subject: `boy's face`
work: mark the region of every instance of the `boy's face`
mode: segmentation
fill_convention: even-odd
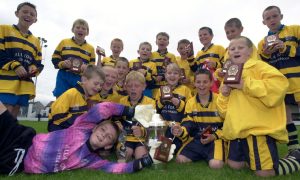
[[[95,72],[90,79],[86,79],[88,78],[82,76],[82,85],[84,90],[86,94],[86,95],[91,96],[95,95],[95,94],[99,93],[99,92],[101,89],[104,83],[103,79],[101,79],[98,75],[97,76]]]
[[[252,52],[252,48],[250,48],[248,47],[245,39],[235,39],[230,42],[230,43],[228,51],[229,55],[230,58],[233,63],[245,63],[248,59],[250,56]]]
[[[111,123],[105,123],[104,124],[96,126],[93,130],[89,140],[90,144],[91,145],[93,150],[95,150],[101,148],[110,149],[113,145],[117,138],[117,132]]]
[[[151,47],[148,45],[145,44],[141,45],[138,51],[140,58],[140,59],[145,60],[149,59],[151,56]]]
[[[141,97],[143,93],[143,92],[145,89],[146,85],[142,83],[138,80],[131,80],[124,86],[126,86],[126,90],[130,98],[130,100],[134,101],[138,101]]]
[[[123,44],[119,41],[113,41],[110,48],[111,48],[112,54],[115,56],[119,57],[119,56],[123,49]]]
[[[273,8],[269,10],[266,10],[263,14],[263,24],[267,26],[271,31],[275,32],[277,31],[279,26],[281,25],[281,21],[283,17],[282,13],[281,15],[277,8]]]
[[[88,35],[88,30],[86,26],[82,24],[75,24],[72,30],[73,34],[74,32],[75,39],[82,41],[84,41],[86,36]]]
[[[228,40],[231,41],[231,40],[240,36],[241,36],[241,34],[243,30],[242,26],[241,28],[239,28],[234,25],[232,26],[226,26],[225,28],[225,32]]]
[[[177,48],[177,50],[181,57],[183,57],[187,56],[186,47],[187,46],[189,45],[186,43],[180,43]]]
[[[180,72],[169,68],[170,67],[167,67],[165,75],[165,79],[166,79],[168,85],[172,86],[176,86],[177,85],[180,78]]]
[[[197,91],[198,95],[202,96],[210,94],[209,93],[213,83],[212,82],[209,78],[210,77],[206,74],[198,74],[195,78],[194,85]]]
[[[123,79],[125,78],[129,71],[128,63],[121,61],[117,61],[115,67],[118,72],[118,77],[119,79]]]
[[[104,69],[105,79],[105,81],[103,87],[104,90],[108,91],[113,88],[113,87],[117,81],[118,79],[118,73],[116,69],[114,68],[107,68],[109,69]]]
[[[169,45],[169,41],[168,37],[160,35],[159,35],[156,40],[156,44],[157,44],[159,50],[163,50],[167,49],[168,43]]]
[[[21,10],[15,12],[16,17],[20,18],[19,19],[18,25],[19,23],[21,26],[29,28],[31,25],[37,21],[37,13],[35,9],[29,6],[25,5],[19,9]]]
[[[201,42],[201,44],[205,46],[210,44],[212,40],[213,36],[209,33],[207,29],[202,29],[204,30],[200,30],[198,34],[200,42]]]

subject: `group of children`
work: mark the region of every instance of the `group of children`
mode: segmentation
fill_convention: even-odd
[[[212,43],[213,31],[208,27],[199,28],[199,38],[203,48],[194,56],[192,43],[188,39],[179,40],[177,48],[180,57],[168,52],[169,36],[166,32],[159,32],[156,37],[157,51],[153,51],[150,42],[141,42],[138,50],[139,58],[129,61],[120,55],[123,49],[122,39],[112,39],[111,46],[112,56],[102,58],[103,53],[86,42],[85,38],[89,32],[88,23],[82,19],[75,20],[72,29],[73,37],[61,41],[54,52],[52,58],[53,65],[58,71],[55,88],[53,94],[57,99],[52,105],[49,113],[48,134],[38,135],[34,137],[35,133],[33,129],[19,125],[16,119],[20,106],[28,106],[28,100],[34,97],[34,87],[31,77],[39,75],[43,67],[41,63],[41,51],[38,39],[30,33],[29,28],[38,19],[35,5],[27,2],[19,5],[16,12],[19,22],[14,26],[0,25],[0,117],[1,139],[9,139],[0,141],[0,147],[9,147],[0,152],[0,172],[10,174],[23,170],[30,173],[46,173],[81,168],[101,169],[114,173],[132,172],[151,165],[152,161],[145,143],[146,129],[133,118],[133,109],[138,105],[152,105],[165,121],[172,122],[165,135],[176,145],[176,162],[181,163],[203,160],[208,161],[210,168],[222,168],[226,162],[233,169],[240,169],[247,165],[260,176],[271,176],[291,173],[300,169],[300,147],[298,141],[297,130],[291,118],[290,105],[300,103],[300,69],[299,52],[300,26],[286,26],[281,24],[282,16],[280,9],[273,5],[263,11],[263,22],[270,30],[268,35],[274,34],[278,37],[272,45],[268,45],[265,38],[260,42],[257,50],[249,38],[241,36],[244,27],[238,18],[232,18],[225,23],[225,32],[230,43],[227,48]],[[112,151],[120,131],[126,134],[126,159],[129,163],[109,163],[99,157],[99,151]],[[236,64],[243,64],[242,78],[238,84],[223,84],[224,74],[222,67],[229,60]],[[279,159],[277,151],[276,142],[288,143],[289,154],[285,158]],[[202,135],[207,126],[212,128],[212,133]],[[22,150],[23,154],[17,164],[15,159]],[[9,158],[2,161],[5,153],[10,153]],[[9,141],[14,138],[19,140],[14,144]],[[95,52],[99,58],[96,64]]]

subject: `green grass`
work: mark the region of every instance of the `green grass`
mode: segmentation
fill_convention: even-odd
[[[61,179],[107,179],[111,180],[118,179],[142,180],[153,179],[153,180],[160,179],[170,179],[174,180],[178,179],[182,180],[197,179],[207,179],[211,180],[216,179],[238,179],[242,180],[255,179],[262,179],[255,176],[253,172],[249,169],[245,169],[238,171],[230,169],[226,166],[220,170],[214,170],[209,168],[205,162],[199,162],[180,165],[173,162],[168,163],[165,171],[159,170],[154,169],[153,167],[145,169],[137,173],[131,174],[124,174],[120,175],[110,174],[100,171],[86,170],[77,170],[65,172],[54,174],[34,175],[30,175],[22,173],[16,175],[12,177],[8,177],[0,176],[0,179],[4,178],[11,179],[41,179],[45,180],[48,179],[52,180]],[[34,127],[38,132],[47,132],[46,130],[47,122],[40,122],[22,121],[21,123],[25,125]],[[275,179],[300,179],[300,172],[293,173],[295,174],[285,176],[273,177]],[[281,157],[285,155],[287,151],[286,145],[280,143],[278,146],[279,153]],[[300,132],[298,130],[298,135]]]

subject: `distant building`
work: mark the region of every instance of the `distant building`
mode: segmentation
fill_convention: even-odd
[[[50,102],[45,106],[39,101],[35,102],[29,102],[29,106],[27,107],[21,107],[19,115],[19,117],[34,118],[38,117],[38,114],[40,114],[42,118],[47,118],[49,113],[50,107],[53,102],[53,101]]]

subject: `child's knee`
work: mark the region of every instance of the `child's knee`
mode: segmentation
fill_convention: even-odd
[[[190,159],[185,156],[181,155],[178,155],[176,158],[176,162],[179,163],[185,163],[192,162]]]
[[[220,160],[217,160],[213,159],[209,161],[209,167],[213,169],[219,169],[223,167],[224,166],[224,162]]]
[[[256,176],[265,177],[275,176],[275,171],[273,170],[259,170],[255,171],[255,174]]]
[[[233,161],[228,159],[227,163],[230,168],[238,170],[244,168],[245,166],[245,162],[243,162]]]

